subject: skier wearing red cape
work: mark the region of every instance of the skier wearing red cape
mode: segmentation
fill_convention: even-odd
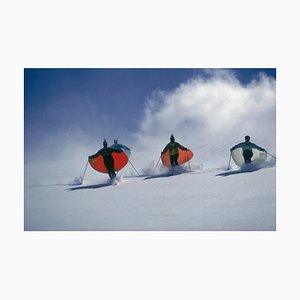
[[[124,166],[128,162],[128,158],[125,153],[124,154],[122,150],[110,148],[112,147],[107,147],[107,144],[108,145],[105,139],[104,138],[103,144],[103,148],[101,149],[95,154],[88,157],[90,163],[92,167],[96,170],[100,172],[108,173],[109,177],[112,178],[116,177],[116,175],[115,171],[117,171]],[[120,161],[117,161],[117,166],[115,166],[114,155],[114,153],[122,153],[121,159],[119,158]],[[104,159],[99,159],[102,157]]]
[[[163,165],[167,167],[172,166],[172,167],[183,164],[192,158],[193,154],[189,149],[176,142],[175,143],[175,138],[173,134],[172,134],[170,138],[170,141],[165,147],[161,153],[161,157]]]

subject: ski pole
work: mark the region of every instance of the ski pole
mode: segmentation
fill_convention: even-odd
[[[189,160],[188,161],[188,163],[190,172],[191,172],[191,168]],[[187,160],[188,158],[187,150],[185,150],[186,152],[186,154]]]
[[[160,156],[153,171],[153,175],[160,161],[161,157],[162,156]]]
[[[82,185],[84,177],[87,169],[88,163],[88,162],[87,160],[84,171],[80,185],[81,183]]]
[[[268,154],[276,160],[276,157],[273,155],[266,151],[264,151]]]
[[[230,168],[230,164],[232,155],[230,151],[229,163],[228,164],[227,170],[231,169]]]
[[[131,165],[138,175],[139,177],[140,175],[134,166],[131,162],[132,161],[128,160]]]

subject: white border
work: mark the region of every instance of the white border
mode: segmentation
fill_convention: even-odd
[[[269,1],[254,1],[246,4],[239,1],[163,1],[114,1],[109,4],[103,1],[76,2],[72,1],[12,1],[2,5],[1,14],[1,105],[2,160],[4,167],[1,173],[1,231],[2,235],[1,258],[2,289],[3,299],[200,299],[259,299],[300,298],[293,271],[299,264],[299,200],[296,180],[299,163],[293,159],[298,149],[299,53],[297,41],[299,22],[295,1],[286,1],[282,4]],[[277,232],[109,232],[23,232],[23,70],[27,67],[162,67],[229,68],[262,67],[277,68]]]

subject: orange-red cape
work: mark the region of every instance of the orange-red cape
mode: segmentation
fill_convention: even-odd
[[[114,161],[114,170],[117,171],[121,170],[128,162],[128,158],[126,154],[123,152],[120,153],[114,152],[112,154]],[[102,155],[100,154],[95,158],[91,158],[88,160],[92,168],[99,172],[106,173],[108,173],[108,171],[104,163],[104,160]]]
[[[188,149],[189,150],[183,150],[179,148],[178,151],[179,151],[179,155],[177,161],[179,165],[181,165],[192,159],[193,155],[193,153],[192,151]],[[171,166],[169,151],[168,149],[161,157],[162,163],[165,167],[167,167]]]

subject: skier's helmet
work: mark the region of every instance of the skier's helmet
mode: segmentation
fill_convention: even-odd
[[[250,136],[248,135],[245,136],[245,141],[248,142],[250,141]]]
[[[170,141],[173,143],[175,140],[175,136],[174,138],[173,133],[170,138]]]
[[[107,146],[108,145],[106,140],[104,138],[103,145],[105,149]]]

